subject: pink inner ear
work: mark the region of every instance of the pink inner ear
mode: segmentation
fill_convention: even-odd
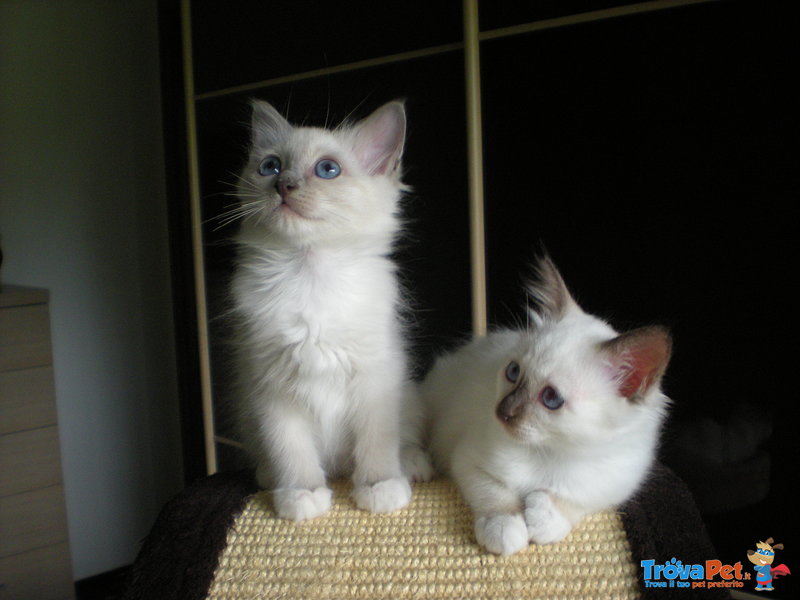
[[[623,378],[620,383],[619,390],[622,396],[629,398],[637,392],[641,390],[645,390],[650,387],[652,378],[658,368],[658,364],[652,357],[639,355],[633,357],[628,364],[626,364],[622,371]]]
[[[360,124],[356,137],[355,150],[364,167],[369,173],[384,175],[390,173],[396,166],[402,152],[405,132],[405,121],[401,104],[390,103],[378,110]]]
[[[611,342],[612,356],[612,363],[616,365],[617,376],[619,380],[619,393],[628,399],[639,393],[647,391],[662,376],[670,357],[671,345],[669,334],[661,328],[649,328],[622,335]]]
[[[393,148],[386,141],[391,139],[391,130],[373,132],[376,136],[364,141],[359,148],[359,154],[363,164],[370,173],[377,174],[385,174],[391,170],[394,165],[390,164],[391,158],[393,154]]]

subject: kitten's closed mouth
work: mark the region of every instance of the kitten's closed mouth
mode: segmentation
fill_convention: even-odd
[[[290,201],[282,200],[278,205],[275,210],[283,214],[287,215],[287,218],[298,218],[309,221],[322,221],[325,219],[318,217],[316,217],[306,213],[298,208],[296,204]]]
[[[299,214],[296,210],[288,201],[284,200],[283,200],[278,204],[278,209],[281,210],[287,211],[295,214]]]
[[[275,210],[285,214],[287,213],[298,217],[305,218],[309,218],[300,212],[292,202],[290,202],[288,198],[284,199],[282,198],[278,204]]]

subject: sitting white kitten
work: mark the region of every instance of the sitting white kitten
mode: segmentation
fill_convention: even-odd
[[[560,541],[587,514],[618,505],[630,497],[645,477],[652,462],[668,401],[658,387],[671,353],[671,337],[662,327],[645,327],[619,335],[605,322],[584,312],[571,297],[557,269],[547,257],[538,263],[539,282],[530,286],[529,293],[537,303],[529,329],[499,331],[474,340],[453,353],[440,358],[421,386],[421,400],[430,413],[430,445],[436,466],[452,475],[474,513],[476,540],[490,552],[507,555],[520,551],[530,543],[546,544]]]
[[[267,102],[253,102],[251,149],[240,179],[241,205],[227,217],[243,219],[237,240],[239,252],[232,288],[237,324],[236,365],[240,405],[239,421],[245,445],[256,460],[258,484],[272,490],[277,514],[291,520],[313,519],[331,507],[331,491],[326,478],[351,475],[354,483],[353,498],[359,507],[375,512],[390,512],[408,504],[412,491],[400,468],[400,412],[409,388],[405,344],[399,312],[402,299],[390,254],[400,228],[399,203],[405,187],[400,179],[406,120],[402,103],[390,102],[362,121],[331,130],[293,126]]]

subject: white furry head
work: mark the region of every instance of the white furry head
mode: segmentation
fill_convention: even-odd
[[[242,243],[258,245],[302,246],[346,242],[350,247],[362,243],[388,250],[399,227],[397,219],[398,203],[404,187],[400,180],[400,166],[405,134],[405,112],[402,102],[391,102],[381,107],[364,120],[332,130],[293,126],[268,103],[256,99],[253,103],[251,145],[249,159],[242,172],[238,192],[242,202],[237,212],[244,217],[240,237]]]
[[[538,281],[529,284],[528,290],[536,305],[531,311],[533,325],[529,330],[520,332],[498,374],[500,396],[495,399],[495,415],[507,433],[519,442],[532,445],[580,445],[609,441],[637,428],[651,431],[662,419],[667,402],[659,386],[671,354],[671,339],[667,330],[659,326],[643,327],[620,335],[602,320],[583,311],[573,299],[557,269],[549,258],[543,257],[538,264]]]

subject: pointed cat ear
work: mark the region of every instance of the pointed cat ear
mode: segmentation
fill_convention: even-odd
[[[292,128],[291,124],[269,103],[258,99],[253,99],[251,103],[252,105],[251,127],[252,135],[251,142],[254,147],[267,147],[274,146],[277,141],[285,139],[288,135]]]
[[[399,166],[404,144],[406,123],[405,110],[402,101],[392,101],[379,108],[366,118],[354,126],[354,150],[364,168],[372,175],[387,175],[393,173]]]
[[[534,301],[534,305],[529,307],[529,312],[534,321],[538,325],[547,320],[557,321],[571,310],[580,310],[580,308],[572,297],[563,279],[555,265],[548,255],[543,255],[538,261],[534,268],[536,280],[528,282],[526,290],[530,298]]]
[[[600,348],[613,372],[613,376],[618,383],[620,394],[632,401],[640,400],[653,386],[658,385],[665,371],[671,355],[672,340],[668,331],[659,325],[637,329],[623,334],[602,344]]]

